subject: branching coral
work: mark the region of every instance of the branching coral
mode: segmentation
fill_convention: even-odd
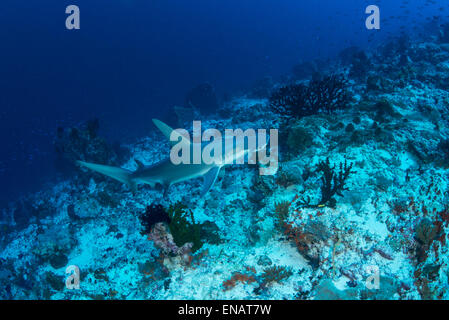
[[[335,165],[331,166],[328,157],[325,161],[321,161],[318,166],[318,170],[324,174],[321,179],[322,183],[321,190],[321,199],[318,205],[327,205],[331,207],[335,207],[336,203],[334,197],[336,194],[342,196],[341,192],[345,190],[349,190],[345,187],[346,180],[351,173],[355,173],[351,170],[354,164],[349,164],[349,166],[345,160],[344,165],[340,163],[338,173],[335,169]]]
[[[317,269],[319,265],[320,261],[320,255],[312,254],[311,250],[315,243],[320,241],[320,235],[315,234],[314,231],[310,232],[293,225],[290,221],[290,223],[285,223],[284,228],[284,233],[288,239],[294,241],[296,247],[299,253],[305,257],[309,262],[313,269]],[[321,234],[326,235],[326,233],[324,232]]]
[[[166,210],[160,205],[153,204],[147,207],[145,212],[141,214],[139,218],[144,229],[141,233],[148,234],[148,239],[153,241],[158,248],[165,254],[172,255],[185,255],[191,252],[195,252],[202,246],[201,237],[201,225],[196,223],[194,219],[193,212],[180,202],[175,203],[177,204],[172,205]],[[187,215],[190,215],[190,222]]]
[[[262,277],[263,285],[265,286],[271,283],[275,282],[280,283],[284,280],[290,277],[293,273],[291,269],[291,268],[284,266],[272,266],[265,269],[264,270],[261,277]]]
[[[440,232],[440,227],[437,222],[433,223],[428,219],[424,218],[426,219],[421,220],[419,224],[415,227],[415,238],[417,239],[418,243],[416,254],[417,256],[418,262],[422,262],[426,260],[428,255],[428,250],[433,242],[438,236]]]
[[[321,183],[322,181],[321,192],[321,200],[315,205],[310,205],[310,196],[306,199],[302,199],[298,200],[298,204],[303,207],[307,207],[312,208],[326,206],[333,208],[336,206],[336,201],[334,197],[336,195],[342,196],[342,191],[348,190],[345,186],[346,181],[350,174],[354,173],[356,172],[352,171],[353,164],[348,164],[346,160],[345,160],[344,164],[340,162],[338,172],[335,168],[335,165],[332,167],[328,158],[324,161],[321,161],[318,165],[316,171],[318,172],[322,172]]]
[[[175,242],[178,246],[182,246],[188,243],[192,243],[192,252],[196,251],[202,246],[201,237],[201,225],[195,222],[193,213],[190,209],[189,211],[186,206],[180,202],[178,202],[175,204],[170,206],[167,211],[169,217],[171,221],[169,225],[169,228],[173,236]],[[191,223],[187,217],[189,214]]]
[[[276,203],[275,206],[275,210],[277,222],[277,227],[281,229],[284,225],[286,220],[287,220],[289,213],[289,209],[291,205],[291,202],[287,201],[281,201],[283,202]]]
[[[425,246],[430,246],[430,245],[434,239],[435,240],[438,234],[439,230],[438,231],[439,228],[432,223],[429,219],[423,219],[417,226],[415,230],[415,234],[417,239],[419,243]]]
[[[341,75],[332,75],[319,80],[312,80],[309,85],[299,84],[288,85],[280,88],[278,91],[274,92],[270,98],[270,105],[276,112],[288,117],[295,117],[299,118],[316,114],[323,112],[330,114],[339,109],[344,109],[349,102],[350,97],[347,88],[347,80]]]
[[[260,276],[256,276],[256,269],[248,267],[245,273],[239,272],[235,272],[230,279],[224,281],[223,286],[226,291],[233,288],[239,283],[249,284],[257,282],[260,284],[256,290],[257,291],[265,290],[269,284],[276,282],[276,283],[280,283],[290,277],[293,273],[290,267],[282,266],[270,266],[272,267],[265,268]]]
[[[158,204],[152,204],[147,206],[145,210],[139,217],[140,222],[144,229],[143,229],[142,233],[146,234],[150,233],[152,228],[156,223],[163,222],[170,224],[171,220],[162,205]]]
[[[255,276],[254,275],[237,272],[235,273],[234,273],[230,279],[226,280],[222,284],[225,290],[229,290],[235,287],[239,281],[240,282],[242,283],[249,284],[255,282],[256,282]]]

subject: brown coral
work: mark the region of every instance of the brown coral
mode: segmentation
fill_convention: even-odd
[[[429,219],[423,219],[417,226],[415,230],[415,234],[417,239],[420,243],[421,244],[428,247],[437,236],[439,232],[439,228],[434,225]]]
[[[246,274],[237,272],[233,274],[231,278],[223,282],[223,286],[225,290],[229,290],[233,288],[237,285],[238,282],[249,284],[257,281],[254,276],[255,275]]]
[[[277,220],[277,224],[278,228],[282,228],[289,215],[289,209],[291,205],[291,203],[287,201],[281,201],[283,202],[276,203],[275,206],[275,211]]]
[[[286,279],[290,277],[293,273],[290,268],[289,268],[285,266],[274,266],[264,269],[262,276],[264,286],[274,282],[275,282],[279,283]]]

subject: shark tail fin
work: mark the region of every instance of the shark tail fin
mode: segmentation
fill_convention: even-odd
[[[79,165],[100,173],[107,176],[126,184],[134,191],[136,190],[136,185],[135,181],[131,177],[133,172],[122,168],[116,167],[85,162],[81,161],[76,161]]]

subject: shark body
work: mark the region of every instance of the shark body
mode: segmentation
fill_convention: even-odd
[[[79,165],[100,173],[126,184],[134,191],[139,184],[147,184],[154,187],[158,184],[163,186],[165,195],[172,184],[196,178],[203,177],[204,181],[201,196],[205,194],[212,188],[223,165],[200,163],[202,164],[173,164],[169,158],[149,166],[145,166],[141,162],[136,160],[138,167],[137,171],[132,171],[122,168],[98,164],[76,161]],[[153,122],[160,130],[169,140],[174,130],[164,123],[154,118]],[[193,143],[183,136],[177,135],[179,139],[183,143],[188,144],[190,148],[193,148]],[[237,154],[236,157],[246,156],[246,151],[241,154]]]

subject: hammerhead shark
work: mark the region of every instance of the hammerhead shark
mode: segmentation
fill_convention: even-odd
[[[135,172],[122,168],[80,161],[76,161],[79,165],[90,169],[112,178],[128,185],[134,193],[138,184],[147,184],[154,188],[158,184],[163,186],[165,196],[169,188],[172,184],[200,177],[205,178],[200,196],[204,196],[213,186],[221,169],[225,163],[221,164],[211,163],[212,164],[202,163],[196,164],[192,163],[188,164],[173,164],[170,158],[168,158],[149,166],[145,166],[142,162],[135,160],[138,167]],[[159,120],[153,119],[155,126],[174,144],[173,137],[177,138],[179,144],[183,144],[188,148],[194,148],[195,142],[191,142],[189,138],[179,133],[172,135],[177,132],[166,124]],[[225,158],[234,156],[235,159],[246,156],[249,152],[244,150],[236,154],[224,154]],[[234,153],[235,150],[230,150]]]

